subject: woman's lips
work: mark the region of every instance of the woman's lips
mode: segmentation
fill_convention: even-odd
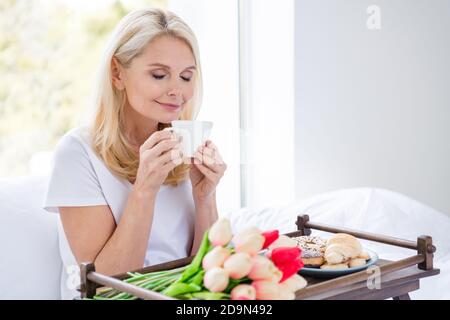
[[[155,101],[159,104],[164,108],[167,110],[174,111],[178,110],[181,106],[179,105],[174,104],[162,103],[157,101]]]

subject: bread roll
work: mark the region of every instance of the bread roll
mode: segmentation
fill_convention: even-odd
[[[348,260],[354,258],[358,257],[362,252],[362,248],[360,242],[354,237],[350,235],[341,233],[333,236],[327,241],[327,245],[324,256],[326,261],[330,264],[338,264]]]
[[[368,260],[372,259],[371,258],[370,255],[366,252],[362,252],[357,258]]]
[[[365,259],[355,258],[353,259],[351,259],[349,263],[349,267],[357,267],[362,266],[366,264],[366,260]]]
[[[328,246],[325,252],[324,257],[326,261],[330,264],[339,264],[344,262],[351,258],[352,254],[354,254],[354,250],[350,247],[345,245],[339,244],[333,244],[329,246]]]

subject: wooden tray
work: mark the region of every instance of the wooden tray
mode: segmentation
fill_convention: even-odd
[[[376,276],[379,281],[375,286],[367,285],[373,280],[374,274],[365,270],[332,279],[322,279],[307,277],[308,286],[296,292],[296,299],[385,299],[389,298],[400,299],[409,299],[409,292],[419,289],[420,285],[419,280],[422,278],[439,274],[440,270],[433,268],[433,255],[436,249],[430,236],[419,236],[415,242],[386,236],[343,228],[337,228],[330,226],[311,222],[308,215],[299,215],[296,220],[297,231],[286,234],[291,237],[310,235],[312,229],[333,233],[346,233],[362,239],[414,250],[415,254],[402,260],[390,261],[379,259],[376,264]],[[79,289],[82,298],[92,298],[96,293],[96,289],[103,286],[110,287],[133,295],[141,299],[162,300],[170,300],[174,299],[157,292],[145,289],[126,283],[120,280],[127,278],[127,273],[111,277],[96,272],[94,264],[88,262],[80,264],[81,274],[81,284]],[[155,271],[167,270],[183,266],[190,263],[194,257],[185,258],[140,269],[135,271],[143,274]]]

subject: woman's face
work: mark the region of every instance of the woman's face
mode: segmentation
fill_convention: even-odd
[[[128,102],[127,107],[131,107],[135,115],[144,117],[143,121],[148,120],[158,123],[168,123],[179,118],[184,107],[191,99],[194,93],[194,78],[196,74],[195,60],[190,48],[183,40],[169,36],[160,36],[151,41],[141,55],[133,59],[129,68],[124,68],[113,61],[113,82],[117,89],[126,91]]]

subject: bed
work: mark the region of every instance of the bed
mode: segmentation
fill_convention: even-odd
[[[247,226],[258,226],[262,229],[279,229],[283,234],[297,229],[294,223],[299,213],[308,213],[313,221],[408,239],[416,239],[417,235],[424,234],[431,235],[437,248],[435,256],[435,266],[441,269],[440,275],[422,280],[421,289],[412,293],[411,299],[450,299],[450,217],[406,196],[387,190],[372,188],[359,188],[355,189],[340,190],[293,202],[282,207],[262,208],[246,208],[221,214],[230,218],[234,232]],[[0,262],[0,299],[60,299],[62,264],[59,254],[56,216],[45,211],[41,207],[47,183],[47,175],[10,178],[0,178],[0,251],[2,255]],[[384,259],[399,259],[410,253],[404,249],[366,242],[362,245],[375,251]]]

